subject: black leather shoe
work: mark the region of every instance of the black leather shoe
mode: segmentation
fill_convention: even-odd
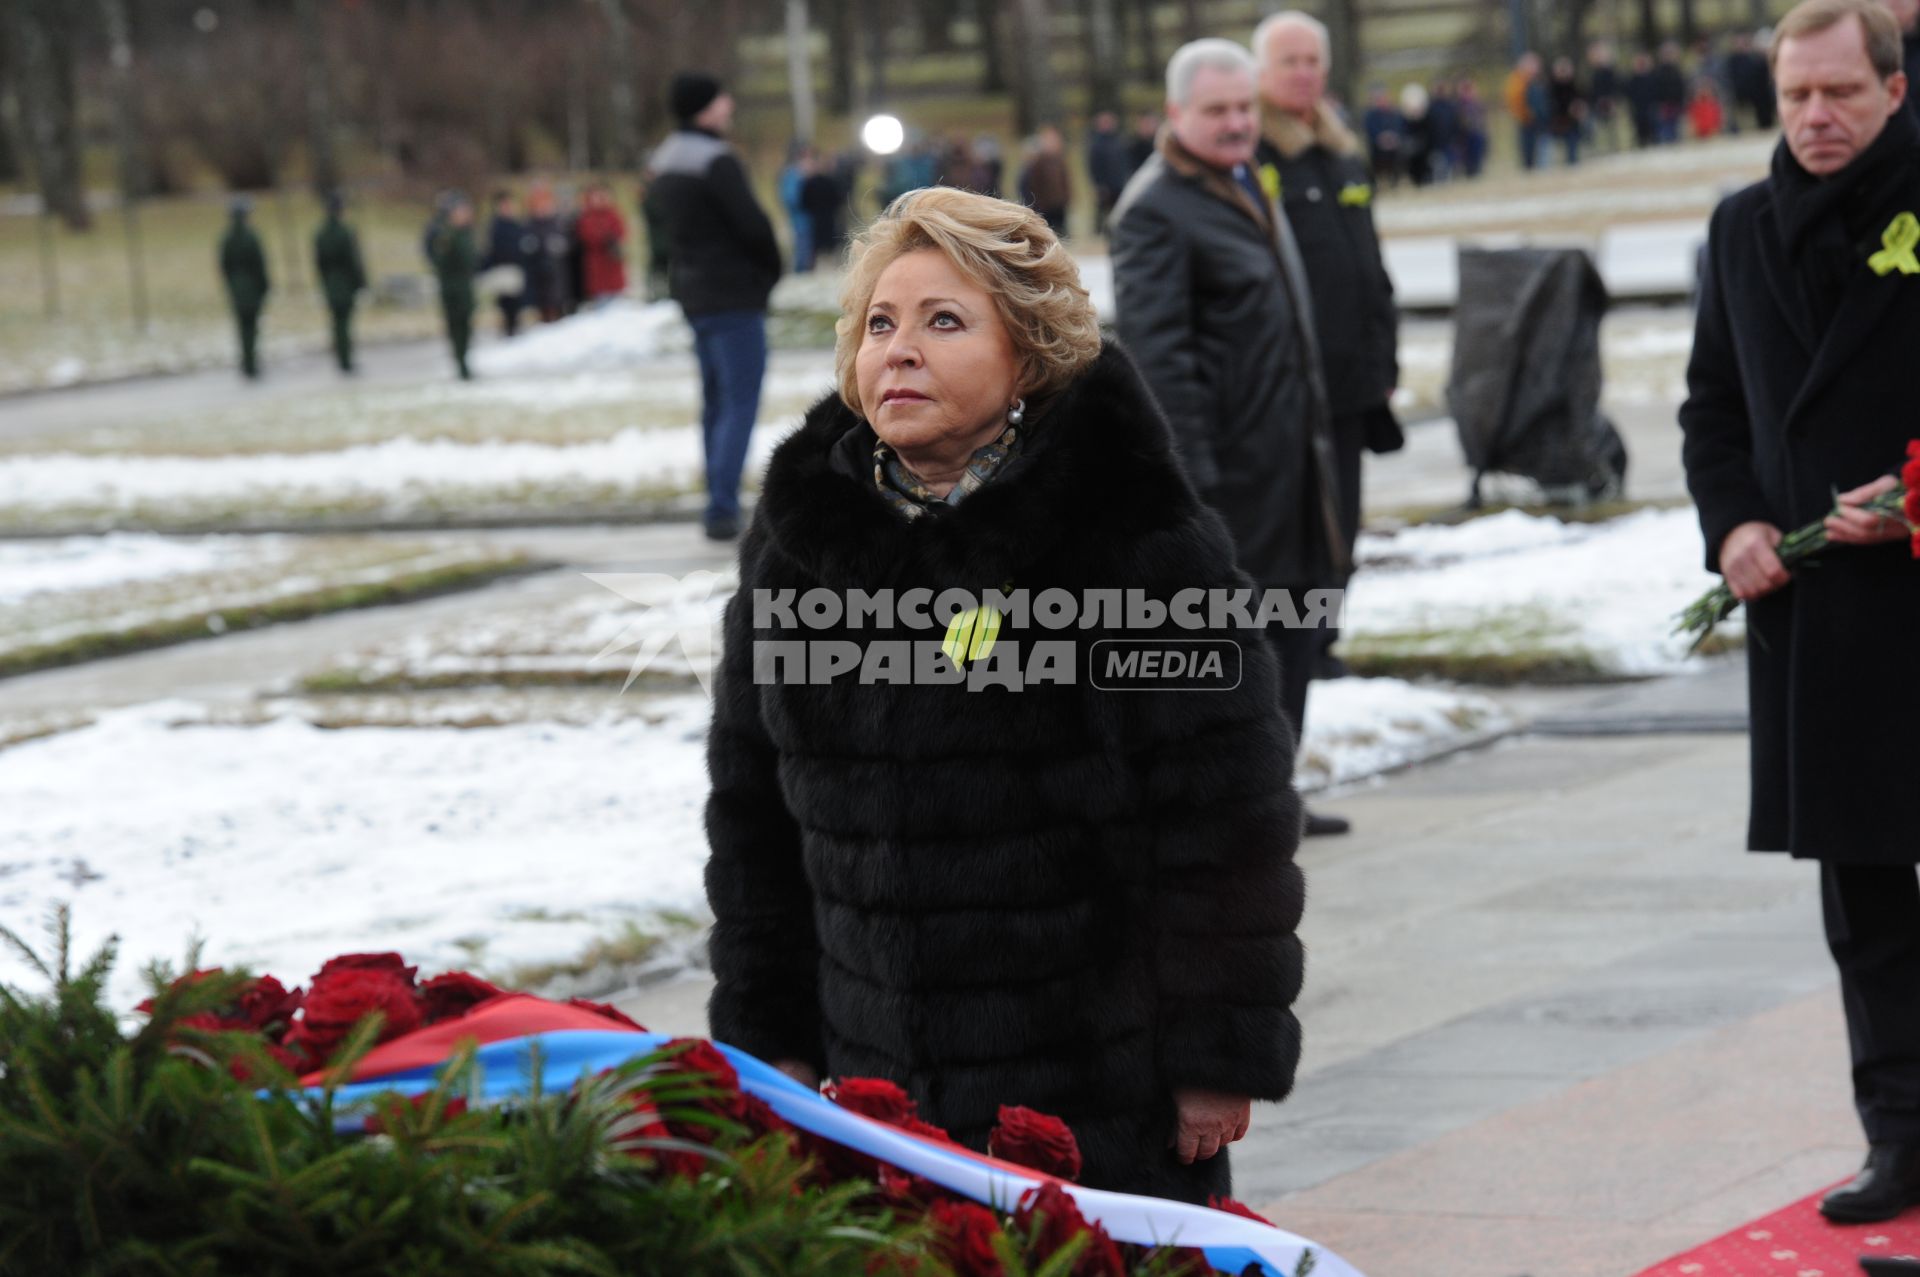
[[[1872,1145],[1862,1170],[1848,1183],[1828,1193],[1819,1204],[1819,1211],[1830,1220],[1843,1223],[1867,1223],[1891,1219],[1920,1202],[1920,1143],[1881,1143]]]
[[[1345,818],[1337,816],[1321,814],[1309,810],[1306,814],[1303,833],[1307,837],[1348,834],[1351,828],[1350,822]]]
[[[735,540],[739,534],[739,525],[736,519],[721,517],[707,520],[704,526],[705,536],[710,540],[721,542],[729,542]]]

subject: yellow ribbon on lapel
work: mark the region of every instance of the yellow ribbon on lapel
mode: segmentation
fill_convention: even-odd
[[[1372,185],[1361,183],[1349,183],[1340,190],[1337,201],[1344,207],[1365,207],[1370,205],[1373,194]]]
[[[956,665],[963,665],[985,658],[993,648],[1000,628],[1002,617],[998,609],[989,604],[959,612],[950,622],[941,649]]]
[[[1914,249],[1920,245],[1920,219],[1910,210],[1897,215],[1882,234],[1883,249],[1870,257],[1868,264],[1877,275],[1884,276],[1895,270],[1904,275],[1920,274],[1920,258],[1916,258]]]
[[[1259,185],[1270,201],[1278,202],[1281,198],[1282,186],[1282,179],[1276,165],[1264,163],[1258,170]]]

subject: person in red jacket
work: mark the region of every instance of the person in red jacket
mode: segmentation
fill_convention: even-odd
[[[623,258],[627,227],[606,186],[597,184],[587,190],[584,208],[577,221],[576,232],[583,254],[583,290],[587,301],[622,294],[626,287],[626,273]]]

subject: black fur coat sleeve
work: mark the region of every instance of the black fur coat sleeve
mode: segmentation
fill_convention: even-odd
[[[778,755],[762,723],[752,670],[751,585],[765,538],[757,529],[749,531],[741,550],[742,588],[725,610],[723,651],[716,675],[708,751],[711,787],[705,813],[710,855],[705,874],[706,891],[716,918],[708,944],[716,985],[709,1009],[712,1036],[771,1062],[799,1059],[824,1072],[817,980],[819,954],[810,892],[802,866],[800,830],[779,794]]]

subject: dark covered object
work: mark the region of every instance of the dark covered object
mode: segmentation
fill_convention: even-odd
[[[1599,409],[1601,382],[1599,326],[1609,298],[1588,254],[1577,249],[1460,250],[1453,362],[1446,397],[1474,478],[1470,504],[1479,506],[1481,479],[1489,471],[1519,475],[1550,489],[1575,489],[1588,498],[1614,497],[1623,489],[1627,455],[1618,431]]]

